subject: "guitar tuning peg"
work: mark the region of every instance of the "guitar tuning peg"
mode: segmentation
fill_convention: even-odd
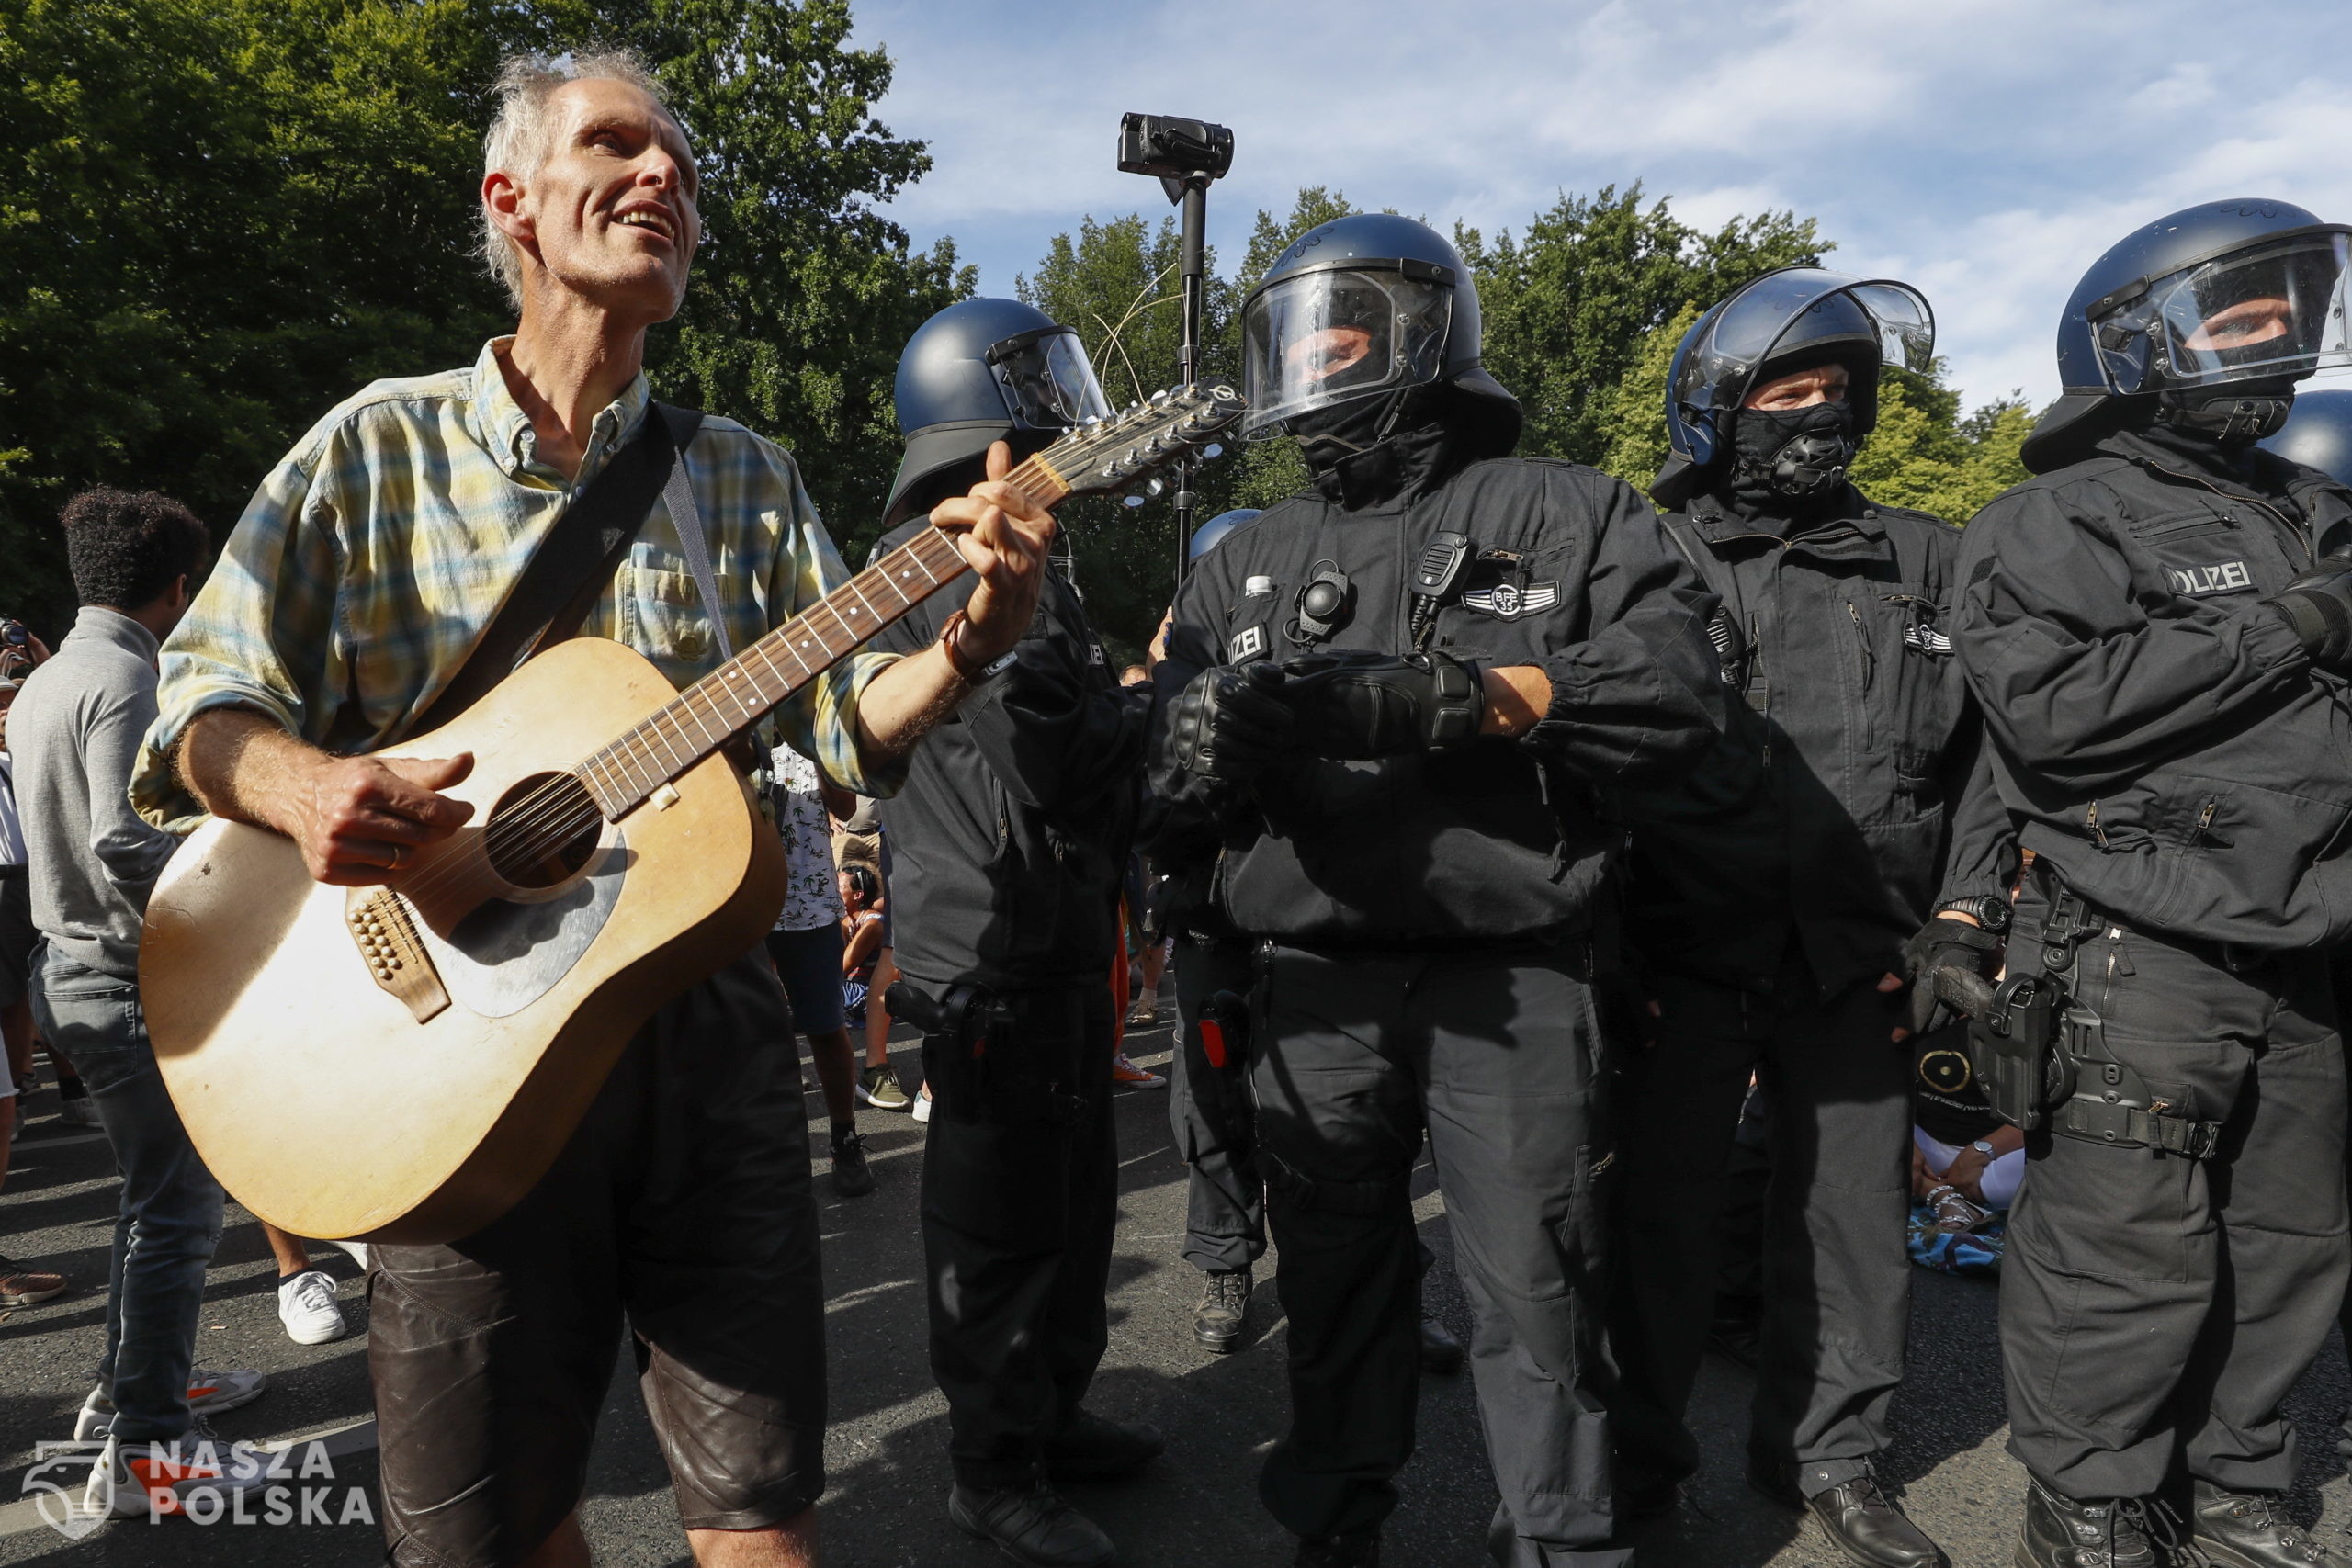
[[[1155,477],[1145,480],[1141,488],[1142,497],[1146,499],[1155,498],[1163,493],[1166,488],[1165,482],[1161,479]]]
[[[1224,455],[1225,449],[1220,443],[1211,443],[1201,450],[1200,458],[1204,461],[1216,460]]]
[[[1125,507],[1136,508],[1144,505],[1148,498],[1140,493],[1129,493],[1122,498],[1122,502]]]

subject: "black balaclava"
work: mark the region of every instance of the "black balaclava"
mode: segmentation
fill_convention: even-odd
[[[1402,390],[1384,396],[1364,397],[1305,411],[1285,422],[1289,432],[1299,440],[1301,453],[1312,471],[1322,472],[1380,444],[1403,423],[1405,396]]]
[[[2240,451],[2280,430],[2290,415],[2300,375],[2277,375],[2207,387],[2169,390],[2158,395],[2156,423],[2187,438],[2209,441],[2229,451]]]
[[[1815,520],[1839,499],[1857,446],[1852,405],[1839,400],[1792,410],[1740,410],[1734,418],[1733,459],[1717,491],[1725,503],[1743,515],[1803,522]]]

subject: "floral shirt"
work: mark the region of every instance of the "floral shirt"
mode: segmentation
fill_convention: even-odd
[[[786,851],[787,892],[775,929],[778,931],[806,931],[838,924],[843,917],[826,810],[819,795],[816,765],[796,750],[785,745],[774,750],[770,794]]]

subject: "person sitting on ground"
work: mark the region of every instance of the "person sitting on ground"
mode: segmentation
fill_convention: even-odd
[[[839,927],[842,935],[841,984],[843,1010],[849,1021],[864,1025],[870,1002],[870,989],[886,935],[880,881],[871,867],[854,862],[838,873],[838,894],[845,909]]]

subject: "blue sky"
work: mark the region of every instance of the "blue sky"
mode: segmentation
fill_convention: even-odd
[[[1385,0],[1191,0],[1187,3],[1050,5],[1016,0],[857,0],[857,41],[886,46],[899,73],[877,114],[895,132],[930,141],[935,169],[889,209],[920,242],[951,234],[989,293],[1002,292],[1081,216],[1168,211],[1154,182],[1115,172],[1113,143],[1123,110],[1199,116],[1235,129],[1236,165],[1211,193],[1210,241],[1237,260],[1256,209],[1285,210],[1301,185],[1334,186],[1360,206],[1514,229],[1557,197],[1639,180],[1686,220],[1710,227],[1735,214],[1781,207],[1818,218],[1838,270],[1906,279],[1930,297],[1954,381],[1974,403],[2019,387],[2038,404],[2056,393],[2052,343],[2057,310],[2089,261],[2137,224],[2193,202],[2239,195],[2279,197],[2352,221],[2352,6],[2329,0],[1810,0],[1406,4]]]

